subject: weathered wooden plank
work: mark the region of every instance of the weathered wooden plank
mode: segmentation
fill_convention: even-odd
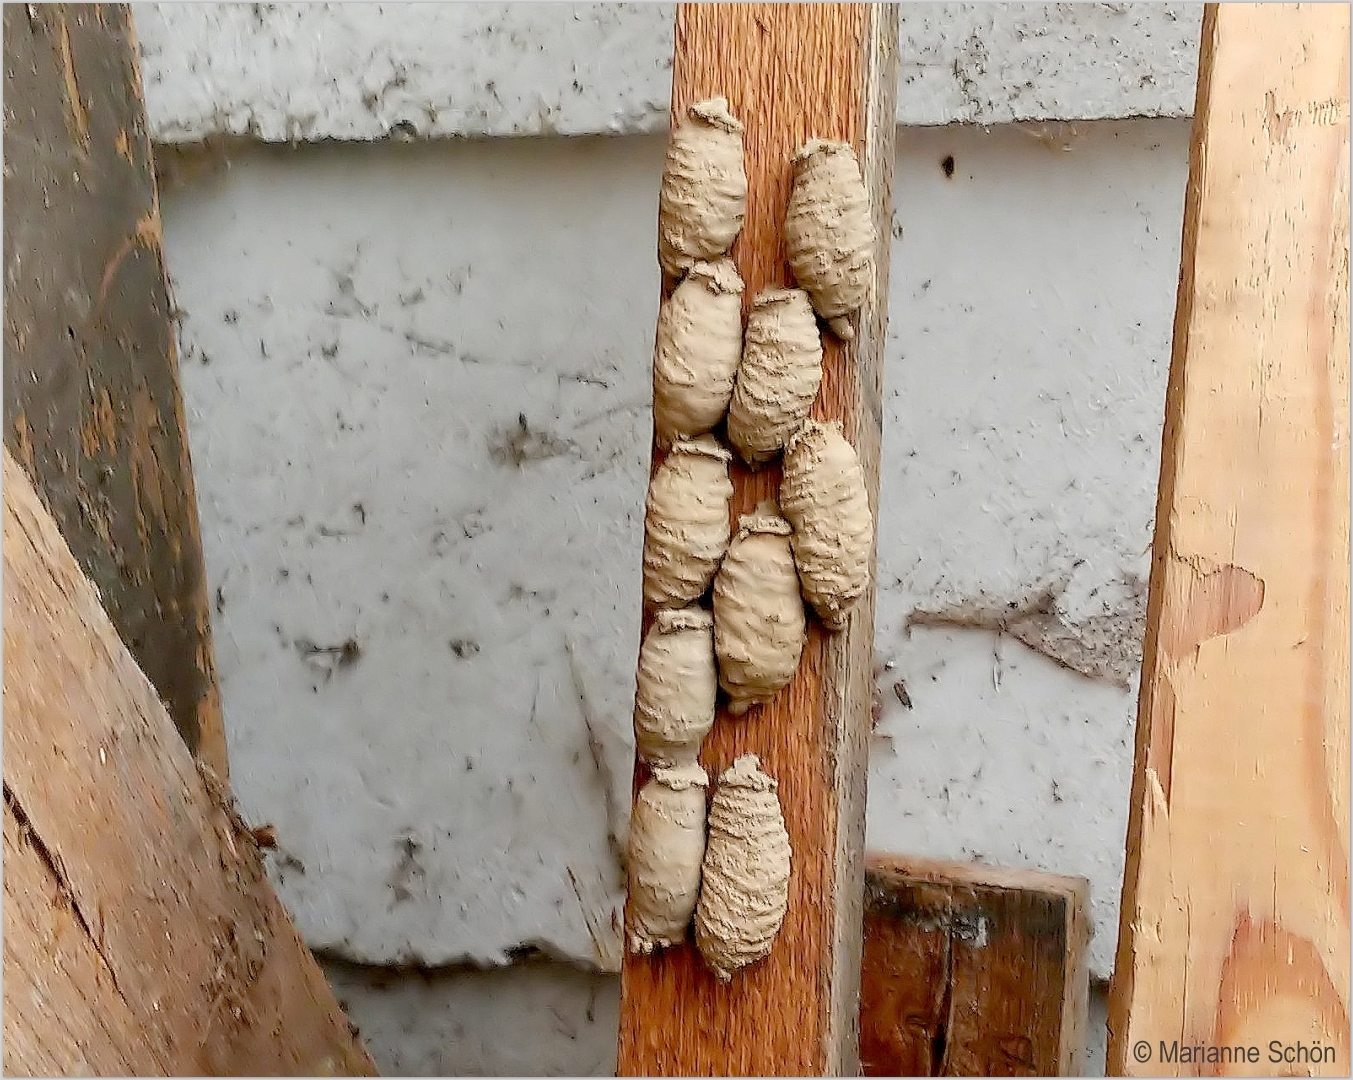
[[[1349,5],[1209,5],[1205,17],[1149,598],[1119,946],[1110,1002],[1109,1070],[1152,1075],[1236,1070],[1237,1061],[1209,1048],[1240,1047],[1245,1071],[1349,1074]]]
[[[1078,1075],[1083,1067],[1088,989],[1088,883],[1084,878],[923,859],[870,854],[867,860],[861,1005],[861,1059],[865,1076]]]
[[[221,776],[226,774],[226,749],[215,676],[197,511],[179,386],[171,308],[164,271],[159,212],[129,10],[125,5],[5,5],[4,14],[4,443],[31,474],[83,569],[99,589],[112,621],[161,696],[185,739]]]
[[[166,1075],[171,1071],[168,1061],[156,1053],[157,1048],[140,1037],[136,1017],[123,998],[41,844],[15,814],[7,796],[4,812],[4,1071],[10,1075]]]
[[[119,637],[27,477],[4,451],[4,782],[6,809],[4,1034],[6,1071],[131,1073],[130,1065],[179,1075],[370,1074],[373,1065],[353,1036],[315,960],[301,941],[268,883],[255,838],[234,813],[208,766],[195,764],[150,684]],[[54,946],[45,973],[36,952],[43,944],[21,939],[25,929]]]
[[[777,780],[794,854],[787,919],[771,955],[722,986],[705,970],[692,943],[651,958],[628,957],[623,968],[619,1070],[623,1074],[846,1074],[856,1071],[866,741],[872,688],[872,589],[843,634],[827,639],[814,621],[794,683],[756,716],[733,720],[722,710],[700,756],[712,777],[750,751]],[[875,296],[850,347],[825,334],[825,377],[813,416],[841,420],[863,463],[876,512],[893,157],[897,19],[894,5],[803,5],[682,5],[677,16],[672,105],[674,117],[699,99],[722,94],[744,124],[749,193],[746,224],[732,252],[746,285],[744,308],[761,288],[791,283],[782,234],[794,150],[813,135],[852,141],[861,157],[881,242]],[[771,466],[755,474],[734,464],[733,521],[778,490],[779,469]]]

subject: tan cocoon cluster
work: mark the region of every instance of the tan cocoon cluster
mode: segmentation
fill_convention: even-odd
[[[720,778],[709,813],[709,832],[695,923],[695,940],[704,960],[719,979],[727,982],[738,969],[767,956],[786,915],[791,859],[791,849],[773,778],[760,771],[755,754],[738,758]]]
[[[809,297],[802,289],[768,289],[755,296],[748,319],[742,356],[728,413],[727,430],[729,440],[747,462],[755,467],[772,459],[808,415],[823,378],[821,339]]]
[[[640,756],[649,763],[674,765],[695,763],[702,741],[714,723],[718,681],[713,642],[713,617],[708,611],[697,607],[659,611],[642,644],[638,663],[636,702],[634,721],[636,746]]]
[[[660,265],[667,274],[677,278],[698,261],[716,258],[728,251],[744,224],[748,186],[744,160],[743,125],[729,113],[726,99],[719,97],[696,103],[687,110],[687,117],[672,130],[659,196],[658,249]]]
[[[814,306],[838,336],[847,341],[855,335],[847,317],[865,304],[874,275],[876,236],[864,182],[852,147],[846,143],[811,139],[793,158],[794,178],[784,229],[789,261],[798,284],[809,292]]]
[[[873,537],[873,524],[863,472],[854,449],[843,435],[840,423],[821,424],[809,419],[790,440],[785,450],[780,496],[782,511],[793,527],[792,546],[804,594],[829,630],[843,629],[851,607],[868,588]]]
[[[657,767],[638,795],[631,816],[628,856],[628,903],[626,916],[629,950],[644,953],[682,942],[697,903],[706,841],[706,789],[709,777],[694,763],[673,768]]]
[[[665,447],[677,436],[695,436],[709,431],[717,425],[729,406],[742,349],[741,296],[744,286],[731,259],[697,263],[671,296],[659,306],[653,367],[653,414],[658,443]]]
[[[806,619],[789,538],[792,528],[769,501],[764,503],[752,514],[744,516],[715,579],[713,599],[715,645],[721,684],[730,697],[729,712],[739,716],[752,706],[769,700],[794,677],[806,637]]]
[[[727,470],[731,454],[710,434],[691,439],[678,439],[651,479],[648,497],[643,558],[643,589],[645,602],[655,607],[680,607],[695,601],[706,591],[727,549],[731,533],[728,504],[734,491]]]

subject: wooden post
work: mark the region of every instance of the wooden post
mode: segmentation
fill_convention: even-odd
[[[164,269],[160,218],[129,6],[29,4],[4,7],[4,444],[28,471],[80,564],[100,591],[112,622],[163,699],[187,744],[222,777],[226,775],[226,747],[215,672],[195,494],[178,379],[174,331]]]
[[[212,771],[196,766],[154,690],[122,642],[23,470],[4,451],[3,606],[4,684],[4,1071],[32,1075],[370,1075],[375,1070],[267,880],[257,841],[232,810]]]
[[[1149,599],[1119,945],[1110,1002],[1109,1071],[1149,1075],[1227,1072],[1349,1075],[1349,5],[1223,4],[1205,10]],[[1243,1065],[1207,1053],[1222,1046],[1256,1049]]]
[[[865,1076],[916,1076],[1079,1075],[1083,1069],[1088,1002],[1089,885],[1086,879],[1024,870],[871,854],[867,859],[861,1012],[861,1059]]]
[[[814,621],[794,683],[755,716],[732,720],[722,709],[702,752],[702,764],[715,777],[740,753],[754,752],[777,780],[794,854],[787,919],[770,956],[721,986],[704,968],[692,942],[650,958],[628,956],[623,967],[619,1067],[620,1074],[818,1075],[857,1072],[865,754],[871,700],[873,600],[872,590],[841,635],[828,639]],[[733,253],[746,286],[744,308],[762,287],[791,284],[782,234],[794,150],[814,136],[851,141],[860,155],[880,240],[877,283],[855,340],[849,348],[825,332],[825,376],[814,417],[841,420],[865,467],[876,516],[894,137],[896,10],[892,5],[800,5],[681,5],[677,13],[672,105],[674,117],[700,99],[722,94],[744,124],[749,190],[747,221]],[[778,467],[755,474],[734,466],[733,520],[778,490]]]

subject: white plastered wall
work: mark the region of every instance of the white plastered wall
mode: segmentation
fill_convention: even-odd
[[[277,825],[274,881],[389,1071],[606,1071],[613,1056],[620,881],[616,852],[626,826],[651,338],[658,288],[653,236],[672,11],[655,6],[137,6],[152,127],[161,144],[208,141],[208,151],[164,155],[166,246],[181,322],[182,363],[235,785],[247,817]],[[916,5],[904,25],[880,527],[877,659],[883,710],[871,751],[868,839],[870,847],[1085,874],[1093,882],[1094,973],[1110,971],[1120,879],[1136,673],[1179,242],[1198,7],[1131,5]],[[565,1018],[538,1026],[534,1059],[498,1046],[483,1033],[542,1008]],[[521,964],[492,975],[393,976],[386,968],[501,964],[534,951],[584,970]]]

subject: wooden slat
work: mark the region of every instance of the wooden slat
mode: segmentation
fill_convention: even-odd
[[[865,1076],[1079,1075],[1083,1068],[1088,1000],[1088,883],[1084,878],[913,858],[873,855],[867,860],[861,1010],[861,1061]]]
[[[258,848],[205,766],[198,769],[150,684],[119,638],[27,477],[5,450],[3,560],[5,875],[4,1071],[34,1070],[40,1074],[168,1072],[175,1075],[370,1074],[375,1070],[267,881]]]
[[[794,854],[787,919],[770,957],[721,986],[704,969],[692,943],[651,958],[628,957],[623,968],[619,1068],[620,1074],[837,1074],[856,1070],[866,740],[872,683],[872,589],[842,634],[828,640],[814,621],[796,679],[760,715],[732,720],[722,710],[702,752],[702,764],[715,776],[740,754],[754,751],[777,780]],[[674,116],[699,99],[723,94],[744,124],[749,193],[746,225],[732,252],[746,285],[744,307],[761,288],[792,283],[781,233],[794,151],[812,135],[852,141],[860,154],[881,240],[876,289],[851,348],[825,334],[825,377],[814,416],[842,420],[864,466],[876,512],[893,159],[897,24],[893,5],[807,5],[683,5],[678,8],[672,98]],[[778,490],[778,467],[754,474],[734,465],[733,520]]]
[[[162,249],[161,227],[129,8],[123,5],[14,4],[4,7],[4,444],[28,470],[85,572],[100,590],[113,623],[156,688],[190,747],[223,776],[226,771],[226,749],[211,645],[208,602]]]
[[[1349,6],[1228,4],[1206,8],[1156,520],[1119,946],[1110,1004],[1109,1070],[1153,1075],[1215,1071],[1217,1062],[1160,1059],[1162,1046],[1255,1046],[1260,1054],[1250,1071],[1349,1074]],[[1273,1061],[1273,1042],[1333,1047],[1324,1063]]]

